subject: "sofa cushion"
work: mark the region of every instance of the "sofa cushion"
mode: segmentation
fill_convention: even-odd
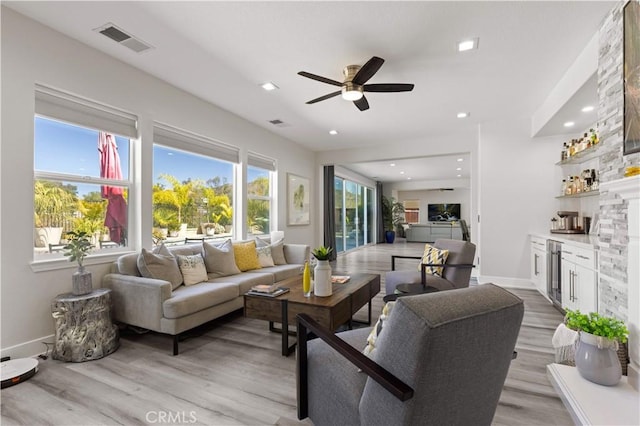
[[[273,274],[260,272],[259,270],[257,270],[230,276],[213,278],[210,277],[210,282],[217,283],[231,283],[235,285],[239,288],[239,294],[243,294],[250,290],[252,286],[259,285],[271,285],[274,283],[273,278]]]
[[[256,242],[252,240],[247,242],[237,243],[233,243],[233,249],[235,261],[238,268],[242,272],[261,268],[256,249]]]
[[[198,253],[198,254],[186,256],[182,255],[177,255],[177,259],[180,270],[183,276],[184,286],[188,286],[207,281],[208,278],[206,269],[202,255]]]
[[[118,273],[133,276],[141,276],[140,272],[137,265],[137,262],[139,254],[137,253],[131,253],[120,256],[116,261]]]
[[[241,272],[238,268],[235,262],[233,246],[230,238],[221,244],[217,245],[204,241],[203,244],[205,265],[208,273],[214,277],[221,277],[238,274]]]
[[[435,247],[425,243],[425,247],[421,262],[418,266],[418,270],[420,271],[423,264],[445,264],[449,255],[449,250],[439,249]],[[429,266],[425,268],[425,273],[435,275],[442,277],[443,273],[443,267]]]
[[[173,246],[167,249],[171,254],[175,256],[179,255],[188,256],[200,254],[204,257],[203,247],[201,243],[197,243],[195,244],[187,244],[183,245]]]
[[[262,268],[275,266],[271,253],[271,246],[266,247],[257,247],[256,250],[260,264]]]
[[[218,283],[205,282],[190,286],[182,286],[173,292],[171,297],[163,302],[163,316],[170,319],[179,318],[186,316],[231,300],[239,296],[238,285],[231,283]]]
[[[183,283],[183,278],[174,255],[155,254],[146,250],[145,248],[142,248],[141,252],[138,256],[137,261],[137,265],[140,272],[143,277],[165,280],[171,282],[173,291],[174,290]]]
[[[257,247],[271,247],[271,254],[273,261],[275,265],[286,265],[287,263],[286,258],[284,254],[284,240],[282,239],[277,241],[270,244],[266,242],[261,239],[256,239],[256,243]]]
[[[249,273],[253,273],[257,272],[262,273],[270,273],[273,277],[273,281],[276,282],[286,279],[301,275],[303,267],[303,265],[292,264],[290,265],[277,265],[270,267],[259,269],[261,270],[248,271]]]

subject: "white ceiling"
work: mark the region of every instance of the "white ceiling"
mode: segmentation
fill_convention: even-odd
[[[479,123],[525,116],[530,118],[599,27],[613,3],[573,1],[531,2],[393,2],[320,1],[278,2],[78,2],[2,2],[6,6],[236,114],[282,136],[317,151],[380,146],[384,144],[421,143],[444,143],[460,134],[472,134]],[[369,83],[415,83],[414,91],[406,93],[367,93],[370,109],[361,113],[351,102],[336,97],[310,106],[304,102],[333,91],[335,87],[296,75],[303,70],[342,82],[342,67],[351,64],[363,64],[375,54],[387,61]],[[112,23],[155,48],[139,55],[92,30]],[[444,156],[403,164],[415,179],[424,180],[446,160]],[[383,174],[378,164],[344,165],[382,181],[394,178]],[[479,49],[458,54],[456,42],[469,37],[480,37]],[[280,88],[267,93],[259,85],[269,80]],[[596,100],[596,93],[586,93],[579,101]],[[470,118],[457,119],[457,112],[470,112]],[[453,170],[440,178],[455,178],[459,171]],[[274,126],[268,121],[281,119],[286,126]],[[559,125],[556,134],[572,132]],[[332,137],[328,132],[333,128],[340,133]]]

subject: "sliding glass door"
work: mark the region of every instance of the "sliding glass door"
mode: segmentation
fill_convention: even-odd
[[[341,252],[349,250],[371,243],[374,238],[374,216],[375,206],[373,196],[373,189],[362,185],[339,177],[335,177],[335,209],[336,231],[336,251]]]

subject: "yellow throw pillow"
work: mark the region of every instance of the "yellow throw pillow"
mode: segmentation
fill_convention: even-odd
[[[422,267],[422,264],[430,264],[434,265],[445,264],[449,254],[449,250],[442,250],[432,246],[426,243],[424,253],[421,262],[418,266],[418,270],[420,271]],[[430,266],[426,268],[426,273],[442,277],[444,267]]]
[[[261,266],[256,249],[256,245],[255,241],[250,241],[243,243],[234,243],[233,246],[235,261],[237,266],[240,271],[246,271],[256,269],[260,269]]]
[[[371,331],[367,339],[367,345],[362,353],[372,359],[375,347],[377,341],[384,326],[389,317],[396,302],[392,301],[386,303],[380,316],[377,322]]]

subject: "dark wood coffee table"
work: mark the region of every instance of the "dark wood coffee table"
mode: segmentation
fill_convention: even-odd
[[[333,284],[332,295],[328,297],[320,297],[313,295],[305,298],[302,288],[302,276],[292,278],[281,281],[280,286],[290,288],[289,292],[274,298],[244,294],[244,311],[245,317],[269,321],[269,327],[271,331],[279,331],[282,335],[282,356],[288,356],[295,350],[295,343],[289,346],[288,337],[290,333],[288,329],[289,324],[295,324],[297,314],[304,313],[309,315],[324,327],[333,331],[343,324],[347,324],[351,329],[353,321],[352,316],[366,304],[368,304],[368,325],[371,325],[371,300],[380,290],[380,275],[359,273],[349,274],[340,273],[339,275],[350,275],[350,280],[343,284]],[[282,325],[281,329],[275,329],[274,322]]]

